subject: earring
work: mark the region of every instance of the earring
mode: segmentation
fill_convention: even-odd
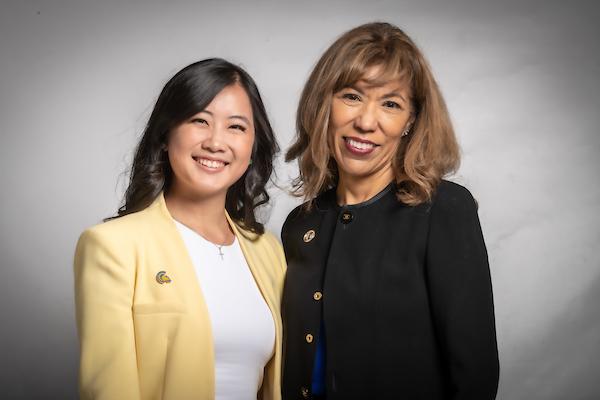
[[[410,132],[410,127],[406,128],[402,133],[401,136],[403,137],[407,136]]]
[[[254,160],[250,159],[248,164],[249,166],[252,165],[253,161]]]

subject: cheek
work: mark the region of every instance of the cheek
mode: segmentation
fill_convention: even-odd
[[[167,154],[167,158],[170,169],[173,177],[181,176],[184,170],[183,161],[180,155],[170,147]]]
[[[182,148],[181,144],[176,138],[172,138],[169,142],[167,146],[167,150],[168,156],[169,161],[172,166],[175,165],[179,164],[181,162],[182,154]]]
[[[168,136],[167,147],[169,154],[175,154],[181,152],[181,150],[185,145],[186,139],[189,135],[184,131],[180,128],[171,132]]]
[[[329,120],[329,128],[331,133],[335,135],[335,134],[340,128],[349,123],[352,119],[352,110],[347,106],[343,104],[339,104],[339,102],[335,101],[331,109],[331,112]]]
[[[236,141],[235,146],[239,158],[251,158],[254,144],[255,140],[254,134],[245,137],[241,137]]]
[[[393,122],[395,123],[382,124],[382,129],[386,138],[387,143],[394,146],[400,143],[405,124],[401,123]]]
[[[335,153],[337,151],[336,149],[342,141],[343,133],[344,132],[343,125],[344,125],[343,120],[338,113],[338,115],[332,115],[329,122],[327,138],[327,143],[331,152]]]
[[[330,155],[333,156],[337,163],[337,157],[340,152],[339,145],[341,139],[341,135],[337,135],[337,130],[331,124],[328,128],[327,141],[327,145]]]
[[[401,138],[399,134],[398,136],[390,140],[388,146],[388,153],[392,155],[396,153],[401,142]]]

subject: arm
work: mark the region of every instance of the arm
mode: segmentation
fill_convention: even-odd
[[[120,246],[91,229],[82,234],[77,245],[74,262],[76,315],[80,344],[80,365],[79,378],[81,399],[128,399],[135,400],[140,399],[132,309],[135,273],[133,251],[129,251],[130,257],[123,256],[126,252],[118,251]]]
[[[479,400],[494,399],[497,391],[499,369],[491,282],[487,254],[479,222],[476,204],[469,191],[457,185],[452,185],[439,191],[431,211],[426,270],[433,320],[449,378],[453,400],[475,399]]]

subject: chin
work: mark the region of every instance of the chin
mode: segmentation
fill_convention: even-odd
[[[195,191],[198,195],[205,196],[212,196],[224,193],[226,193],[230,186],[225,185],[221,184],[208,184],[206,182],[195,184]]]
[[[342,163],[337,162],[338,167],[339,171],[350,176],[355,177],[365,177],[369,175],[369,170],[368,166],[365,166],[366,163],[363,161],[351,160],[347,160]]]

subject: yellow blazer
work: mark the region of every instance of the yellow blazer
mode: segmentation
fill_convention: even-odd
[[[81,351],[79,384],[81,399],[133,400],[144,399],[186,400],[214,398],[214,352],[208,312],[193,266],[184,243],[166,207],[162,193],[149,207],[141,211],[89,228],[80,237],[74,258],[76,315]],[[280,302],[285,270],[285,258],[279,241],[271,234],[256,235],[240,228],[227,216],[251,271],[275,321],[275,353],[265,368],[263,382],[258,397],[267,400],[280,400],[282,326],[280,314]]]

